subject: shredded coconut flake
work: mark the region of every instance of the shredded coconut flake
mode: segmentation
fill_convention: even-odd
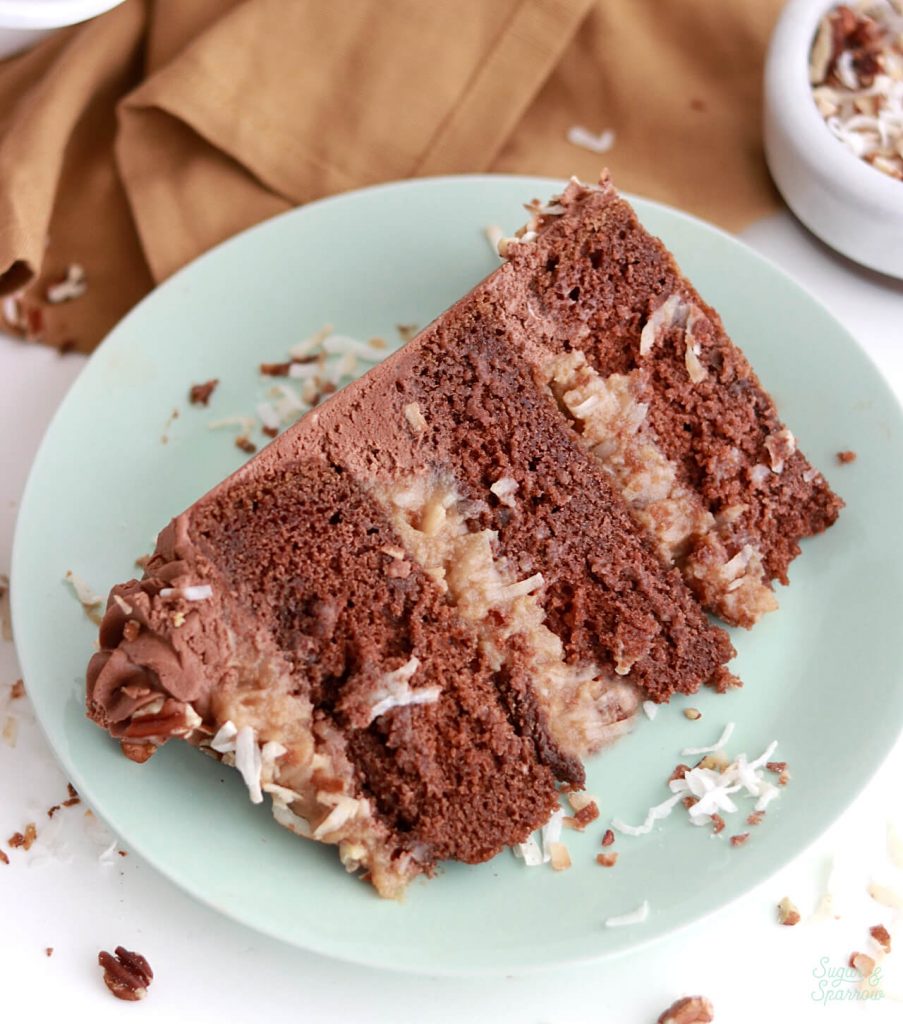
[[[57,304],[73,300],[82,296],[87,291],[87,279],[83,268],[78,264],[71,264],[68,268],[64,279],[46,287],[45,295],[47,302],[51,304]]]
[[[262,802],[263,798],[261,790],[261,772],[262,762],[260,749],[257,745],[254,728],[246,725],[239,729],[235,738],[235,766],[242,776],[248,789],[251,802],[256,804]]]
[[[168,587],[160,589],[159,596],[163,598],[168,598],[172,597],[181,598],[190,602],[196,602],[206,600],[212,598],[213,594],[213,588],[208,584],[199,584],[180,587]]]
[[[544,862],[544,856],[539,844],[534,836],[530,836],[524,843],[514,845],[511,848],[515,856],[524,861],[526,867],[530,867],[541,866]]]
[[[500,244],[504,236],[504,232],[500,226],[493,224],[484,227],[484,234],[494,254],[500,256]]]
[[[551,858],[552,853],[551,849],[554,844],[559,843],[562,834],[564,813],[563,808],[558,808],[553,812],[548,821],[540,830],[540,834],[543,862],[548,862]]]
[[[369,343],[344,335],[332,334],[323,341],[322,347],[324,352],[331,354],[352,354],[365,361],[376,362],[382,358],[382,353]]]
[[[607,152],[613,147],[616,136],[613,130],[607,129],[597,134],[593,133],[581,125],[574,125],[567,130],[567,141],[573,145],[586,149],[596,154],[602,154]]]
[[[303,359],[310,355],[322,350],[324,341],[333,333],[333,327],[331,324],[326,324],[313,334],[292,346],[289,350],[289,355],[294,359]]]
[[[650,911],[650,905],[648,900],[644,900],[642,904],[635,910],[625,914],[607,918],[604,923],[606,927],[618,927],[644,923],[648,919]]]
[[[640,357],[649,355],[662,333],[667,331],[674,325],[685,327],[690,309],[688,304],[684,302],[678,294],[672,293],[665,301],[654,310],[641,331],[639,353]]]
[[[405,405],[403,411],[406,420],[413,430],[417,433],[421,433],[427,429],[428,424],[421,410],[419,403],[413,402]]]
[[[235,740],[238,730],[231,720],[226,720],[218,730],[210,742],[210,747],[214,750],[220,753],[230,753],[235,751]]]
[[[642,825],[636,826],[628,824],[617,818],[611,821],[611,827],[622,833],[633,836],[639,836],[651,832],[655,822],[667,818],[671,813],[675,805],[682,800],[682,794],[678,793],[650,809]]]
[[[649,720],[654,720],[658,712],[659,706],[654,702],[650,700],[643,701],[643,710]]]
[[[67,570],[64,578],[71,586],[79,602],[92,622],[99,625],[102,617],[100,611],[103,602],[101,597],[95,593],[91,587],[79,576],[71,570]]]
[[[256,409],[257,415],[264,427],[270,430],[278,430],[281,425],[282,420],[278,413],[271,403],[267,401],[263,401],[257,405]]]
[[[693,756],[713,753],[723,748],[727,743],[731,737],[735,728],[735,723],[728,722],[718,740],[713,745],[701,747],[692,747],[681,749],[681,756]]]
[[[537,573],[532,576],[524,580],[504,586],[499,588],[496,595],[499,602],[513,601],[520,597],[525,596],[541,588],[544,584],[544,579],[541,573]]]
[[[435,703],[441,697],[441,688],[437,686],[423,688],[416,690],[410,688],[409,681],[418,669],[420,662],[416,656],[412,656],[406,663],[397,669],[384,675],[378,688],[373,695],[375,700],[370,710],[369,723],[396,708],[408,706]]]
[[[248,433],[253,430],[255,426],[255,422],[252,417],[236,415],[209,421],[206,426],[210,430],[215,430],[233,427],[238,427],[242,433]]]
[[[519,487],[518,482],[511,477],[501,477],[490,486],[490,491],[499,499],[500,503],[512,508],[516,506],[516,501],[513,497]]]
[[[903,893],[891,886],[878,883],[871,883],[868,887],[869,895],[877,902],[883,905],[896,910],[903,910]]]

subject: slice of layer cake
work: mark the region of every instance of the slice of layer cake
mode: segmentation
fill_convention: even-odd
[[[521,282],[508,270],[502,287],[478,288],[393,357],[310,414],[164,529],[144,579],[113,588],[88,676],[88,711],[136,761],[144,761],[169,737],[182,737],[236,765],[257,801],[269,793],[277,820],[305,836],[337,845],[345,867],[364,870],[382,895],[397,895],[410,878],[449,858],[475,863],[527,838],[553,812],[560,785],[582,785],[580,758],[623,732],[642,698],[661,700],[707,683],[723,688],[734,681],[724,666],[734,652],[725,633],[710,624],[675,569],[667,569],[631,518],[609,475],[580,442],[547,385],[537,383],[521,342],[505,328]]]
[[[547,205],[532,203],[533,219],[517,237],[501,243],[508,263],[482,286],[505,306],[504,324],[586,447],[619,489],[635,519],[650,536],[666,565],[675,565],[703,605],[729,623],[748,627],[777,606],[771,581],[788,582],[787,567],[800,551],[799,541],[831,526],[843,504],[803,455],[741,351],[729,340],[719,317],[688,282],[661,241],[647,233],[605,175],[598,187],[574,181]]]

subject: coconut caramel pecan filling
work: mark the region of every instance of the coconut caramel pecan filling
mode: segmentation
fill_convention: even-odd
[[[550,735],[565,753],[579,757],[592,752],[626,732],[640,702],[635,685],[619,676],[628,674],[632,663],[627,657],[617,660],[615,672],[588,662],[581,665],[567,664],[562,639],[546,625],[541,595],[545,580],[540,572],[521,579],[498,551],[497,531],[478,528],[473,521],[487,506],[482,502],[463,499],[451,478],[440,474],[425,476],[374,489],[377,497],[389,515],[409,555],[433,579],[462,618],[473,624],[496,671],[508,660],[508,641],[517,636],[526,647],[532,687],[539,703],[546,714]],[[499,480],[492,491],[513,502],[515,490],[508,481]]]
[[[222,586],[191,586],[179,575],[170,588],[149,580],[122,585],[112,594],[101,628],[101,641],[112,648],[95,654],[88,672],[89,701],[131,759],[142,763],[170,738],[181,738],[239,771],[255,804],[271,796],[274,820],[299,835],[338,846],[341,860],[348,871],[365,868],[381,896],[397,897],[421,867],[409,851],[399,851],[391,833],[360,793],[344,735],[328,717],[314,715],[312,703],[297,687],[297,675],[268,639],[219,612],[213,625],[194,612],[179,610],[188,602],[202,598],[217,605]],[[413,656],[407,663],[389,668],[376,679],[366,707],[360,709],[365,722],[405,705],[435,702],[439,696],[439,687],[411,688],[410,682],[420,663]],[[224,681],[205,696],[204,670],[192,652],[205,643],[204,629],[215,628],[223,651],[214,671]],[[171,627],[169,643],[160,635]]]
[[[777,607],[759,552],[750,543],[731,553],[726,540],[735,509],[716,518],[704,505],[698,494],[680,481],[676,465],[664,454],[646,423],[648,404],[644,397],[646,375],[644,369],[603,377],[590,365],[582,351],[573,351],[546,361],[541,373],[562,411],[575,426],[583,444],[614,479],[634,519],[650,534],[665,564],[679,566],[688,585],[707,604],[729,623],[750,626],[763,614]],[[684,328],[687,339],[687,371],[692,380],[697,374],[698,353],[692,329],[699,310],[672,295],[651,317],[640,340],[640,355],[649,354],[663,331],[676,324]]]
[[[217,721],[223,722],[216,734],[200,745],[242,774],[253,803],[261,803],[265,794],[271,797],[273,818],[282,826],[304,838],[338,846],[341,863],[350,873],[362,868],[370,872],[373,884],[383,897],[398,897],[419,868],[407,851],[393,857],[391,835],[372,810],[369,800],[357,795],[354,769],[346,754],[346,740],[336,726],[324,717],[314,720],[312,703],[285,688],[289,680],[279,680],[274,691],[272,679],[265,690],[255,682],[215,698]]]

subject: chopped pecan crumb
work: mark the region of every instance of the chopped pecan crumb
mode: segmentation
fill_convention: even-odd
[[[692,996],[682,998],[676,1001],[658,1017],[657,1024],[710,1024],[714,1019],[714,1010],[712,1004],[707,998],[700,996]]]
[[[849,966],[854,969],[864,978],[868,978],[875,969],[876,963],[874,959],[866,954],[859,952],[853,952],[849,959]]]
[[[0,848],[0,863],[7,865],[9,864],[9,859],[7,854]]]
[[[274,438],[278,436],[279,431],[277,427],[263,426],[262,431],[267,437]]]
[[[264,376],[277,377],[284,377],[288,375],[293,361],[286,361],[284,362],[262,363],[259,366],[259,373]]]
[[[890,953],[892,944],[890,934],[884,925],[879,924],[870,928],[870,935],[875,940],[885,953]]]
[[[122,741],[120,745],[123,754],[129,759],[140,764],[145,763],[152,756],[157,747],[152,743],[137,743]]]
[[[416,324],[398,324],[396,329],[402,342],[406,343],[416,336],[419,329]]]
[[[846,450],[837,452],[837,461],[841,464],[846,464],[854,462],[857,457],[857,452],[850,450]]]
[[[75,806],[81,803],[80,797],[76,795],[62,802],[62,807],[68,807]]]
[[[53,947],[46,947],[44,953],[45,951],[45,956],[49,958],[53,955],[54,949]]]
[[[60,810],[62,805],[60,804],[56,804],[48,808],[47,813],[48,818],[52,818],[56,812]]]
[[[591,801],[575,813],[575,818],[581,831],[590,823],[599,817],[599,810],[595,801]]]
[[[600,853],[596,855],[596,862],[604,867],[613,867],[617,861],[618,857],[618,852],[612,852],[610,853]]]
[[[757,810],[759,811],[754,811],[747,816],[747,825],[756,826],[761,823],[765,816],[765,810]]]
[[[597,805],[594,801],[590,801],[584,805],[572,816],[563,818],[563,822],[568,827],[580,831],[584,831],[587,825],[599,817],[599,810]]]
[[[680,780],[684,778],[686,774],[686,772],[690,770],[689,766],[681,763],[675,767],[668,780],[669,783],[676,780]]]
[[[698,802],[697,798],[687,795],[681,801],[683,806],[688,810],[692,808]]]
[[[126,857],[128,856],[128,852],[124,850],[120,849],[116,851],[120,857]]]
[[[21,848],[27,851],[31,848],[37,837],[36,827],[34,823],[29,823],[26,827],[24,833],[20,832],[15,832],[7,841],[10,848]]]
[[[78,793],[74,786],[69,782],[67,782],[67,790],[69,798],[74,798],[78,796]]]
[[[122,1000],[135,1001],[145,997],[149,986],[154,976],[151,968],[146,959],[139,954],[118,946],[115,950],[115,956],[105,951],[101,951],[98,956],[98,962],[104,971],[103,979],[107,987],[113,995]]]
[[[246,435],[240,435],[235,438],[235,444],[237,448],[248,454],[256,453],[257,447]]]
[[[713,833],[718,834],[727,826],[720,814],[712,813],[711,818],[713,825]]]
[[[18,699],[23,697],[25,692],[24,683],[22,679],[18,679],[13,684],[11,688],[10,695],[10,699]]]
[[[194,405],[198,405],[207,406],[212,395],[219,383],[219,379],[212,379],[200,384],[192,385],[189,392],[189,402]]]
[[[782,761],[772,761],[766,763],[766,769],[779,776],[778,781],[779,785],[786,786],[790,780],[790,774],[787,768],[787,763]]]
[[[730,844],[735,847],[743,845],[750,839],[750,833],[744,833],[736,834],[730,837]]]
[[[682,711],[685,717],[690,720],[698,720],[702,717],[702,713],[696,708],[686,708]]]
[[[613,830],[609,828],[605,832],[602,838],[601,843],[602,847],[607,847],[613,844],[615,840],[615,836]]]
[[[788,897],[784,897],[778,904],[778,920],[781,925],[790,926],[795,926],[801,919],[798,909]]]

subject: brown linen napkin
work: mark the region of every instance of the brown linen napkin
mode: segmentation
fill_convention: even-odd
[[[707,0],[343,0],[155,0],[130,0],[98,20],[57,33],[32,52],[0,63],[0,290],[5,321],[28,337],[87,351],[153,285],[219,241],[273,214],[321,196],[382,181],[427,174],[491,170],[594,178],[606,162],[619,186],[669,201],[734,228],[769,210],[775,201],[759,149],[759,89],[763,52],[779,0],[751,0],[714,6]],[[566,131],[575,123],[616,132],[611,151],[601,156],[569,144]],[[85,294],[60,303],[54,286],[74,263],[85,269]]]

